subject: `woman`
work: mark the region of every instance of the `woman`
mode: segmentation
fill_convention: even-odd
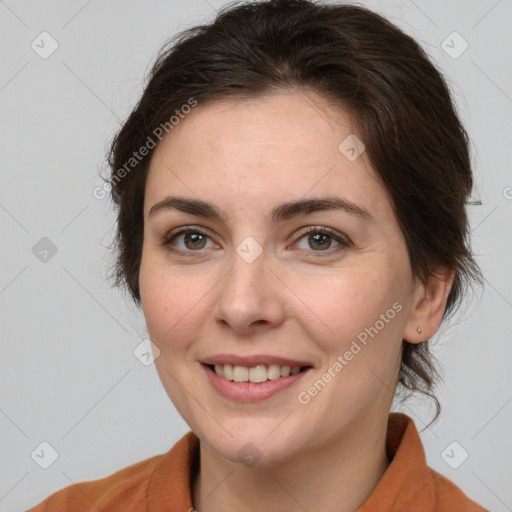
[[[49,497],[31,511],[217,511],[221,510],[430,511],[485,511],[445,477],[428,467],[416,426],[407,415],[389,412],[397,386],[431,396],[436,372],[427,345],[445,317],[456,309],[470,281],[480,281],[480,273],[469,248],[466,203],[473,187],[467,136],[456,114],[444,80],[415,41],[380,16],[364,8],[347,5],[318,5],[306,0],[277,0],[243,4],[223,10],[212,24],[189,29],[159,55],[141,100],[113,141],[110,153],[112,198],[118,209],[116,284],[124,284],[144,313],[159,375],[172,402],[191,429],[168,453],[148,459],[102,479],[68,487]]]

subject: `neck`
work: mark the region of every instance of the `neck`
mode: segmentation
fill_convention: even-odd
[[[274,510],[300,511],[307,510],[321,510],[325,512],[354,512],[372,492],[388,467],[386,448],[387,415],[381,418],[350,425],[349,429],[326,441],[322,446],[301,454],[285,463],[263,468],[256,466],[251,468],[225,460],[201,442],[200,459],[200,468],[192,483],[193,508],[199,512],[224,512],[228,510],[241,510],[255,512]]]

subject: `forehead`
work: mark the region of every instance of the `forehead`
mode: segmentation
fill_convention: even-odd
[[[355,159],[347,157],[346,146],[360,138],[350,113],[330,104],[320,96],[309,92],[275,94],[249,99],[230,99],[198,104],[158,145],[151,159],[146,189],[145,210],[146,217],[151,206],[169,194],[195,197],[213,202],[233,211],[252,208],[253,212],[260,207],[267,211],[280,201],[297,199],[301,197],[338,194],[355,202],[364,201],[377,215],[388,203],[385,191],[376,178],[365,152]]]

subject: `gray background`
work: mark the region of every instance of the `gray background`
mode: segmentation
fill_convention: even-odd
[[[146,335],[143,318],[105,279],[114,219],[108,200],[94,199],[92,192],[99,184],[106,144],[141,95],[143,78],[162,43],[177,31],[210,18],[224,1],[26,1],[0,0],[0,106],[1,110],[0,195],[1,256],[0,275],[1,355],[0,380],[0,511],[19,511],[35,505],[51,493],[75,482],[104,477],[130,464],[167,451],[188,429],[164,392],[153,365],[146,367],[132,353]],[[494,512],[512,510],[512,379],[510,237],[512,178],[510,171],[512,88],[510,68],[512,1],[411,1],[364,1],[418,39],[447,76],[472,140],[476,180],[475,198],[484,202],[470,209],[474,248],[486,278],[485,290],[470,302],[462,315],[441,331],[435,348],[446,375],[438,392],[444,410],[439,421],[421,433],[429,465],[459,485],[468,495]],[[401,407],[422,429],[431,412],[427,402],[420,399]],[[58,49],[44,60],[30,45],[45,30],[58,42]],[[456,30],[470,46],[455,60],[443,50],[442,42]],[[46,440],[58,453],[58,458],[45,470],[30,456]],[[455,461],[467,450],[469,457],[455,470],[440,455],[454,440],[458,443],[450,454]],[[33,247],[46,236],[58,249],[41,261]],[[450,36],[451,53],[461,51],[463,42]],[[39,460],[41,464],[51,452],[43,447]]]

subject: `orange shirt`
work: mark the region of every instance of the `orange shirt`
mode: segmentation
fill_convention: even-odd
[[[139,462],[102,479],[71,485],[51,495],[38,505],[26,512],[185,512],[193,510],[191,491],[191,481],[198,455],[198,438],[190,430],[166,453]],[[452,482],[426,465],[425,452],[413,420],[402,413],[389,413],[386,446],[390,464],[376,487],[356,512],[486,512],[485,508],[470,499]]]

